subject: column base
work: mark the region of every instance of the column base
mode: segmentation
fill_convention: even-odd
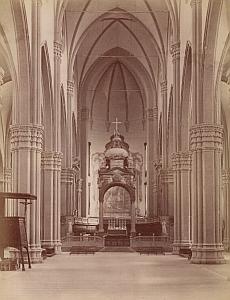
[[[191,263],[196,264],[222,264],[226,263],[225,259],[224,258],[224,249],[222,244],[216,244],[206,245],[203,244],[199,245],[193,245],[192,248],[192,254]]]
[[[42,240],[41,242],[42,248],[50,248],[54,247],[54,241],[52,240]]]
[[[172,254],[175,255],[179,255],[180,246],[181,244],[177,242],[174,242],[173,245],[173,249]]]
[[[61,254],[62,250],[61,249],[62,243],[59,241],[58,241],[54,243],[54,248],[55,254]]]
[[[31,263],[42,263],[42,259],[43,261],[42,257],[41,252],[42,254],[42,248],[39,246],[32,246],[34,247],[30,247],[29,251],[30,255]]]
[[[230,240],[228,239],[224,239],[223,243],[224,249],[226,252],[230,252]]]

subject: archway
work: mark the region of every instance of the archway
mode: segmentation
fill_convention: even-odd
[[[135,188],[128,184],[123,183],[118,181],[119,182],[114,182],[106,184],[103,186],[99,187],[99,232],[104,232],[104,218],[108,212],[113,215],[111,219],[112,221],[107,225],[111,225],[115,230],[118,226],[118,231],[123,227],[124,231],[126,224],[121,220],[125,218],[122,214],[120,215],[122,207],[126,209],[122,212],[127,216],[125,217],[130,216],[131,225],[130,234],[134,236],[136,231],[135,228],[136,219],[135,212]],[[126,199],[122,199],[122,196],[120,195],[121,199],[116,203],[112,203],[114,194],[111,198],[112,193],[117,194],[117,191],[121,191]],[[119,216],[121,221],[116,222],[116,220],[114,225],[114,217]],[[127,200],[129,197],[129,206]]]

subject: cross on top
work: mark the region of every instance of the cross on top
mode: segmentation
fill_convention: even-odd
[[[121,122],[119,122],[117,117],[116,117],[114,122],[111,123],[115,124],[115,131],[116,135],[118,132],[118,125],[123,123]]]

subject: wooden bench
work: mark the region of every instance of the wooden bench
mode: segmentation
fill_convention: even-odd
[[[143,254],[153,254],[158,255],[156,254],[161,254],[165,255],[165,252],[163,247],[142,247],[134,250],[136,250],[136,251],[140,253],[140,255]]]

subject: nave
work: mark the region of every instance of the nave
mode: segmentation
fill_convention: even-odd
[[[41,264],[34,264],[31,270],[24,272],[19,271],[13,272],[0,272],[1,299],[8,300],[77,300],[146,300],[199,300],[203,299],[216,300],[228,300],[230,293],[230,254],[225,255],[227,264],[221,265],[202,265],[188,264],[187,260],[178,256],[169,254],[164,255],[140,255],[136,253],[97,253],[94,255],[69,255],[69,253],[62,253],[51,258],[47,258],[45,263]]]

